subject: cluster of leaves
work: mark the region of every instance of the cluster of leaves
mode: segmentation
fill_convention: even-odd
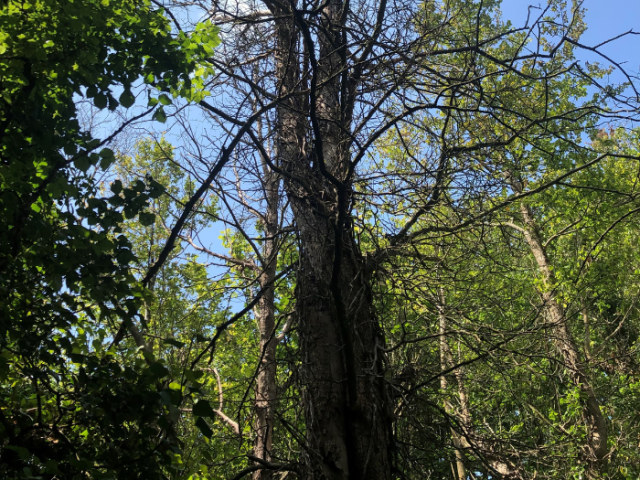
[[[200,27],[204,43],[185,48],[186,34],[175,37],[164,13],[145,0],[79,1],[67,0],[10,0],[0,5],[0,318],[0,473],[5,478],[75,478],[89,474],[94,478],[154,478],[171,459],[166,453],[171,440],[167,423],[162,424],[161,383],[135,349],[129,353],[130,361],[115,357],[108,349],[110,334],[97,326],[133,322],[145,295],[129,268],[136,258],[131,244],[122,233],[122,220],[140,215],[140,223],[152,223],[155,217],[147,212],[149,201],[161,195],[163,188],[152,179],[139,180],[126,187],[117,182],[112,185],[112,195],[103,197],[95,173],[108,168],[116,158],[105,145],[109,139],[95,139],[80,125],[76,102],[82,96],[92,99],[97,109],[133,106],[132,85],[141,77],[162,91],[189,96],[194,90],[191,79],[194,71],[205,67],[217,39],[215,27]],[[113,89],[122,91],[117,100]]]

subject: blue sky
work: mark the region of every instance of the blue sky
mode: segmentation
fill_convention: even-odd
[[[640,0],[585,0],[583,4],[587,10],[585,19],[588,29],[582,39],[583,43],[590,45],[596,45],[621,33],[632,30],[640,32]],[[640,35],[629,35],[603,47],[603,52],[618,62],[625,62],[624,67],[631,74],[637,74],[640,70]],[[503,0],[501,9],[505,19],[510,19],[515,26],[522,26],[526,19],[528,5],[545,6],[546,1],[524,0]],[[597,59],[594,55],[587,52],[578,53],[580,59],[596,62],[605,63],[603,59]],[[618,76],[614,74],[611,79],[618,82]],[[532,12],[540,12],[540,10],[533,10]]]

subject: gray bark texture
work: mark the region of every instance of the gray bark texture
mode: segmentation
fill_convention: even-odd
[[[300,87],[298,57],[292,54],[296,45],[307,42],[305,54],[312,67],[314,77],[310,81],[310,94],[307,100],[294,96],[278,105],[277,138],[279,161],[282,166],[286,192],[292,208],[300,242],[300,262],[296,292],[302,369],[301,375],[307,435],[307,478],[315,480],[364,479],[390,479],[391,428],[388,397],[383,372],[382,346],[384,342],[373,309],[369,274],[357,246],[349,219],[352,188],[348,175],[349,155],[345,132],[350,126],[344,112],[346,99],[341,96],[339,74],[345,67],[340,55],[341,21],[342,3],[334,1],[326,8],[322,18],[324,32],[318,34],[319,51],[310,53],[311,44],[307,27],[288,12],[281,12],[283,18],[277,21],[276,67],[281,97],[287,96]]]

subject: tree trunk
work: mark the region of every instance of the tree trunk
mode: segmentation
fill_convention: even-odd
[[[300,321],[298,330],[302,365],[301,371],[307,438],[308,472],[305,478],[317,480],[391,479],[390,460],[391,433],[388,395],[383,375],[382,348],[384,341],[373,311],[370,281],[364,260],[357,247],[349,218],[352,187],[346,175],[350,157],[343,141],[350,126],[341,113],[341,86],[339,74],[345,67],[335,46],[341,43],[341,3],[334,1],[325,8],[321,16],[324,32],[318,33],[319,56],[312,67],[311,93],[306,101],[295,96],[279,104],[276,135],[287,195],[292,207],[300,242],[300,264],[297,276],[296,305]],[[276,70],[282,96],[301,88],[298,59],[294,53],[299,41],[308,42],[310,34],[299,21],[293,22],[291,12],[282,12],[284,18],[277,20]],[[314,46],[305,45],[307,59],[318,54],[309,52]],[[312,147],[306,143],[312,137]]]
[[[254,455],[263,460],[270,462],[272,458],[275,410],[275,404],[277,400],[276,381],[276,350],[278,341],[276,337],[274,281],[276,276],[278,248],[277,244],[278,218],[279,180],[276,173],[270,170],[264,165],[265,173],[264,184],[267,207],[264,217],[264,234],[265,238],[263,252],[264,266],[258,282],[265,291],[258,304],[256,315],[260,337],[260,362],[256,378],[255,399],[255,408],[256,418],[254,427],[256,435],[254,443]],[[272,471],[265,469],[254,472],[253,480],[264,480],[272,477]]]
[[[543,278],[542,298],[551,323],[555,345],[563,359],[571,380],[574,385],[580,388],[588,431],[587,438],[587,445],[583,453],[588,467],[587,478],[600,478],[600,474],[606,471],[606,456],[608,451],[607,444],[608,434],[606,422],[600,410],[600,406],[585,369],[566,319],[564,309],[556,296],[557,283],[543,244],[538,233],[536,224],[530,208],[523,204],[521,208],[521,214],[525,225],[524,235],[534,257]]]
[[[390,479],[389,450],[391,443],[387,396],[382,371],[382,338],[372,310],[370,288],[362,264],[362,260],[351,244],[343,246],[345,253],[341,259],[341,276],[337,279],[331,277],[336,248],[333,243],[334,225],[308,210],[304,211],[298,206],[298,222],[303,246],[298,283],[298,305],[301,321],[299,329],[302,358],[305,411],[309,446],[315,458],[311,458],[312,479]],[[340,239],[346,244],[350,239],[347,231]]]
[[[473,434],[472,416],[464,378],[465,374],[464,367],[458,367],[453,372],[457,385],[459,404],[459,410],[450,402],[445,400],[445,412],[455,418],[463,432],[451,429],[453,443],[455,448],[456,463],[453,469],[456,480],[464,480],[468,479],[464,463],[464,456],[463,451],[477,452],[484,456],[487,463],[493,473],[504,479],[517,479],[522,478],[520,470],[512,462],[495,453],[492,445]],[[452,353],[446,337],[447,326],[446,307],[446,298],[444,292],[440,287],[438,291],[438,309],[440,341],[440,358],[442,370],[447,370],[455,366]],[[445,376],[441,376],[441,387],[445,392],[448,387],[448,383]]]
[[[441,371],[447,370],[453,366],[446,335],[447,322],[445,308],[445,295],[441,288],[438,291],[439,300],[438,305],[439,329],[440,339],[440,355]],[[455,449],[455,464],[452,464],[452,470],[455,480],[466,480],[466,469],[464,465],[464,456],[462,451],[464,438],[463,440],[460,434],[453,428],[451,428],[452,441]],[[447,414],[453,417],[457,417],[454,406],[447,398],[444,403],[445,410]],[[440,378],[440,386],[445,395],[448,389],[448,382],[446,376],[442,375]],[[464,410],[467,406],[462,404],[462,396],[461,399],[461,405]],[[463,423],[465,419],[461,419]],[[466,424],[463,424],[466,429]]]

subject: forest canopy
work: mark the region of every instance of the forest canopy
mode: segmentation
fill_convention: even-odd
[[[150,479],[469,480],[634,479],[640,477],[640,255],[640,166],[637,73],[608,50],[635,32],[620,32],[595,46],[584,41],[586,1],[548,0],[517,26],[501,15],[499,0],[258,0],[197,2],[174,0],[5,0],[0,2],[0,477],[10,479]]]

